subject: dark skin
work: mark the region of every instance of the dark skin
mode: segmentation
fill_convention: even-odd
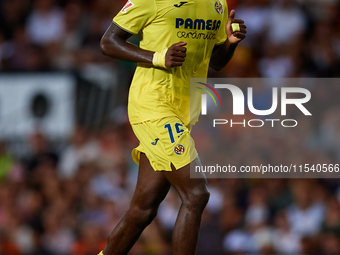
[[[174,228],[172,242],[174,255],[192,255],[196,254],[197,245],[202,214],[210,195],[208,190],[206,178],[204,174],[198,179],[190,178],[190,166],[189,164],[177,170],[172,166],[173,171],[169,172],[163,171],[154,171],[150,164],[148,159],[145,154],[141,153],[138,179],[136,189],[129,208],[111,232],[108,238],[107,244],[103,252],[106,255],[126,255],[138,239],[146,226],[148,226],[156,216],[159,205],[163,200],[167,194],[171,186],[175,188],[182,202]],[[145,50],[125,41],[133,35],[112,24],[105,33],[100,44],[103,54],[122,60],[139,63],[143,63],[152,64],[154,52]],[[246,30],[243,20],[235,19],[235,11],[232,10],[227,24],[226,31],[228,38],[226,42],[214,48],[210,63],[210,66],[216,70],[221,70],[231,59],[238,43],[245,38]],[[172,45],[167,51],[165,64],[168,69],[182,65],[186,57],[186,42],[179,42]],[[241,31],[232,33],[231,23],[239,23]],[[199,158],[197,158],[190,164],[201,165]]]
[[[126,41],[128,39],[133,35],[116,26],[115,24],[111,24],[104,35],[100,43],[101,50],[104,55],[131,62],[152,64],[153,56],[155,52],[144,50]],[[244,21],[240,19],[235,19],[235,11],[231,10],[229,18],[226,28],[226,31],[228,38],[225,43],[214,48],[210,63],[210,67],[218,71],[224,68],[231,59],[238,44],[240,42],[246,37],[246,25],[244,25]],[[166,55],[166,60],[165,64],[167,68],[170,68],[182,65],[185,60],[186,54],[186,42],[179,42],[172,45],[169,49]],[[231,26],[232,23],[240,23],[240,32],[233,32]]]
[[[208,184],[203,172],[201,178],[196,179],[190,178],[190,164],[178,170],[173,168],[173,172],[164,172],[154,171],[149,162],[145,154],[141,153],[138,178],[136,189],[130,207],[117,224],[109,235],[106,247],[103,251],[104,255],[120,255],[127,254],[134,244],[138,239],[145,227],[149,225],[156,216],[159,205],[164,199],[172,185],[179,195],[182,201],[173,233],[173,254],[177,255],[181,254],[194,255],[196,251],[198,237],[202,213],[209,199]],[[198,157],[192,164],[200,164]]]

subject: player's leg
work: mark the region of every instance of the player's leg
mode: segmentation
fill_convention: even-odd
[[[161,172],[154,171],[144,153],[141,153],[139,167],[139,171],[136,189],[132,199],[130,207],[114,228],[108,237],[107,244],[103,252],[106,255],[126,255],[138,239],[145,227],[149,225],[156,216],[159,205],[163,200],[167,194],[171,185]]]
[[[210,195],[207,186],[207,181],[205,176],[202,172],[202,178],[196,179],[190,177],[190,165],[188,165],[178,170],[174,170],[171,172],[162,172],[176,190],[181,198],[182,203],[179,211],[174,230],[172,244],[173,242],[173,255],[194,255],[196,252],[199,232],[202,214]],[[200,164],[199,158],[196,158],[191,164]]]

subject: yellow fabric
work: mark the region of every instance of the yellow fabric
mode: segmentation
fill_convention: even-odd
[[[104,255],[102,250],[98,255]]]
[[[165,49],[161,52],[155,52],[154,57],[153,55],[153,60],[152,62],[155,67],[157,67],[166,68],[165,61],[166,61],[165,56],[166,58],[166,54],[168,50],[168,49],[166,46]]]
[[[138,64],[130,89],[128,111],[131,125],[168,116],[177,116],[187,125],[195,123],[200,113],[200,94],[195,98],[190,98],[190,78],[206,78],[212,51],[215,45],[223,43],[227,38],[225,29],[228,16],[228,9],[226,0],[217,1],[213,0],[130,0],[122,10],[112,21],[118,26],[131,33],[141,33],[140,48],[155,52],[162,52],[165,48],[182,41],[187,43],[187,54],[186,59],[182,66],[169,69],[158,68],[148,64]],[[190,110],[190,99],[195,101],[196,108]]]
[[[233,32],[239,32],[240,31],[240,27],[239,23],[232,23],[231,26],[232,24],[232,28]]]
[[[151,165],[155,171],[172,171],[171,166],[171,162],[177,170],[187,165],[197,157],[197,153],[194,142],[190,134],[190,127],[187,127],[176,117],[171,116],[160,119],[147,121],[139,124],[133,124],[132,127],[135,134],[140,141],[140,145],[132,151],[132,157],[137,164],[139,164],[141,152],[145,153]]]

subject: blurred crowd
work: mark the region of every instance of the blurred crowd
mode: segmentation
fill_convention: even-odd
[[[244,19],[248,29],[247,39],[243,42],[230,66],[222,72],[211,74],[215,76],[231,77],[326,77],[335,76],[339,73],[340,43],[339,1],[335,0],[228,0],[229,9],[236,8],[236,17]],[[125,0],[17,0],[1,0],[0,5],[0,71],[28,71],[75,70],[87,63],[109,63],[113,65],[113,61],[101,55],[98,44],[102,35],[110,24],[112,19],[124,4]]]
[[[6,146],[2,143],[0,147],[0,253],[6,255],[69,255],[82,255],[97,254],[105,245],[107,236],[129,205],[134,189],[138,173],[138,167],[132,160],[130,154],[137,141],[128,123],[119,125],[109,125],[99,132],[89,132],[80,126],[76,128],[68,145],[61,150],[55,150],[46,137],[40,132],[33,133],[28,140],[30,151],[26,157],[18,158],[6,152]],[[198,255],[245,254],[316,254],[333,255],[340,254],[340,180],[334,179],[208,179],[211,198],[204,213],[198,251]],[[285,139],[266,128],[261,132],[252,132],[248,129],[234,133],[224,138],[225,146],[230,147],[230,154],[224,158],[227,162],[235,164],[235,158],[240,158],[243,165],[255,165],[260,162],[285,164],[297,159],[308,163],[335,163],[330,147],[326,149],[308,147],[309,133],[305,133],[305,124],[298,131],[300,139]],[[181,201],[173,189],[160,207],[156,220],[147,228],[129,255],[164,255],[171,254],[171,236]],[[203,135],[196,132],[197,149],[204,158],[207,147]],[[340,123],[337,117],[337,136],[340,137]],[[267,161],[263,154],[271,159]]]
[[[26,139],[30,149],[27,155],[19,157],[10,153],[5,142],[0,142],[0,255],[86,255],[95,254],[105,246],[107,235],[128,207],[136,182],[138,167],[130,157],[131,149],[138,144],[128,123],[112,123],[94,132],[80,126],[76,127],[67,145],[60,149],[55,148],[41,130],[37,131]],[[198,255],[243,254],[316,254],[333,255],[340,254],[340,181],[336,179],[309,180],[297,179],[210,179],[211,198],[203,216]],[[228,0],[229,9],[236,8],[236,18],[243,18],[248,28],[247,39],[240,45],[228,67],[218,73],[209,70],[212,77],[338,77],[340,73],[340,1],[333,0]],[[104,64],[114,67],[125,67],[123,75],[131,75],[131,66],[110,59],[101,55],[99,47],[100,38],[110,24],[113,17],[126,1],[113,0],[0,0],[0,72],[31,72],[76,70],[87,64]],[[281,164],[292,159],[302,162],[340,163],[340,134],[339,91],[336,86],[332,91],[315,86],[312,93],[321,105],[313,105],[313,121],[303,121],[296,130],[298,139],[286,139],[294,136],[276,135],[268,128],[253,134],[249,129],[243,130],[230,129],[224,138],[230,149],[230,159],[238,158],[244,165],[252,165],[262,161]],[[171,190],[165,201],[161,204],[157,218],[146,230],[132,250],[130,255],[171,255],[171,234],[175,222],[180,201],[175,191]],[[202,153],[209,148],[209,140],[197,131],[197,152]]]
[[[81,1],[27,0],[2,0],[0,3],[0,58],[1,62],[0,71],[27,71],[31,72],[38,71],[65,70],[76,69],[87,63],[98,63],[110,60],[101,55],[98,45],[101,37],[106,29],[109,25],[113,15],[118,12],[122,5],[120,1],[109,1],[103,0],[95,1],[85,0]]]
[[[243,0],[241,1],[234,0],[228,1],[230,9],[235,7],[236,13],[236,18],[240,18],[244,19],[247,26],[247,39],[242,42],[242,46],[236,53],[236,57],[231,64],[220,76],[237,77],[333,77],[339,75],[340,46],[340,21],[339,17],[340,9],[339,1],[335,0],[278,0],[274,1],[262,0]],[[214,76],[218,76],[217,72]]]

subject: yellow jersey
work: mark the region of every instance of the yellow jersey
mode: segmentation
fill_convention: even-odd
[[[211,56],[214,46],[225,42],[227,38],[226,31],[226,25],[228,18],[228,8],[225,0],[129,0],[112,22],[122,29],[134,34],[141,33],[140,48],[151,51],[160,52],[178,42],[187,42],[187,51],[185,61],[181,67],[175,67],[168,70],[155,67],[150,64],[139,63],[135,72],[129,93],[128,111],[130,123],[134,124],[170,116],[177,116],[187,126],[194,123],[198,118],[200,111],[200,97],[190,98],[190,78],[206,78]],[[190,99],[195,100],[195,106],[190,111]]]

